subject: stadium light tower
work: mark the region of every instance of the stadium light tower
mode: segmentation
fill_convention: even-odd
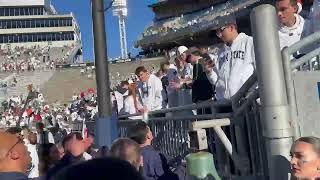
[[[125,25],[127,15],[128,15],[127,5],[127,1],[125,0],[114,0],[112,5],[113,9],[113,16],[117,16],[118,17],[119,25],[120,38],[121,54],[121,58],[123,59],[127,59],[128,57],[127,43],[126,30],[126,23]]]

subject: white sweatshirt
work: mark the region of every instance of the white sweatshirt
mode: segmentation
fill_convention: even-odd
[[[253,73],[254,70],[255,58],[253,42],[253,38],[243,33],[240,33],[234,41],[230,47],[225,45],[225,49],[219,57],[224,58],[221,60],[223,62],[219,70],[218,75],[218,80],[216,86],[216,97],[218,100],[225,99],[230,99],[242,86]]]
[[[162,91],[163,89],[161,80],[159,78],[152,74],[150,74],[150,76],[147,82],[139,82],[138,86],[139,95],[142,101],[142,105],[147,107],[149,111],[151,111],[158,110],[162,108],[162,100],[163,102],[162,95]]]
[[[290,27],[284,26],[285,25],[280,25],[278,33],[279,33],[280,48],[281,50],[285,47],[288,47],[292,45],[300,40],[302,35],[305,28],[305,22],[304,18],[297,14],[295,15],[296,19],[296,22],[294,26]]]

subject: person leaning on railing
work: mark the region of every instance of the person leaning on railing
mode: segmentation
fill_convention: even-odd
[[[291,170],[292,179],[301,180],[315,180],[320,179],[320,138],[314,137],[302,137],[295,141],[291,148],[291,152],[290,153],[291,157],[291,161],[290,161],[292,172]]]
[[[163,91],[162,83],[160,79],[154,75],[149,73],[149,71],[143,66],[141,66],[136,69],[135,73],[138,77],[140,81],[137,85],[139,99],[140,99],[142,106],[143,104],[143,109],[140,111],[145,113],[145,112],[157,110],[163,109],[162,108],[163,101],[162,96],[162,89]]]

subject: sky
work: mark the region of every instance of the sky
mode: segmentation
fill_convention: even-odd
[[[59,14],[64,14],[72,12],[74,13],[77,20],[80,25],[82,36],[83,50],[84,56],[84,60],[93,60],[93,49],[92,26],[92,20],[90,6],[90,0],[51,0],[51,2],[57,10]],[[149,0],[128,0],[128,7],[127,30],[128,52],[132,52],[130,53],[135,54],[140,51],[134,48],[134,43],[141,34],[146,27],[151,24],[154,16],[151,10],[147,6]],[[111,9],[105,14],[106,25],[107,41],[108,57],[112,58],[120,56],[120,42],[118,25],[118,21],[117,17],[113,17]],[[110,2],[112,0],[104,0],[106,7]]]

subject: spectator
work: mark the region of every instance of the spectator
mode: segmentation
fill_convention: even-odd
[[[124,101],[124,112],[129,114],[133,114],[141,112],[141,111],[143,108],[143,107],[139,101],[139,99],[137,95],[137,91],[135,83],[128,85],[129,89],[128,87],[129,92],[128,95]]]
[[[69,180],[73,179],[76,180],[80,179],[105,180],[144,180],[134,167],[127,162],[122,160],[108,157],[110,158],[93,159],[89,161],[78,164],[62,170],[62,171],[52,178],[51,180]]]
[[[34,133],[30,132],[28,135],[28,139],[29,143],[26,144],[27,148],[30,153],[30,154],[32,161],[33,168],[29,174],[28,178],[34,178],[39,177],[39,159],[37,151],[37,135]]]
[[[320,176],[320,139],[316,137],[302,137],[297,140],[294,143],[291,148],[291,156],[292,158],[290,162],[291,163],[292,171],[291,175],[294,177],[298,179],[307,179],[314,180],[319,178]]]
[[[163,99],[162,98],[162,85],[161,80],[154,75],[153,74],[149,74],[148,70],[143,66],[141,66],[136,69],[135,73],[138,77],[140,81],[138,85],[137,85],[139,93],[143,107],[143,112],[158,110],[162,108]]]
[[[217,100],[226,99],[230,99],[242,86],[253,73],[254,69],[255,57],[254,52],[253,41],[252,37],[249,36],[244,33],[238,33],[237,25],[235,20],[231,19],[230,21],[226,21],[225,25],[220,27],[216,31],[217,35],[225,44],[224,48],[220,56],[222,64],[219,70],[218,76],[218,80],[216,86],[216,96]]]
[[[47,175],[47,179],[49,179],[54,175],[57,173],[62,169],[67,167],[85,160],[83,156],[83,154],[85,151],[84,142],[83,144],[83,139],[80,133],[71,133],[65,137],[62,143],[65,151],[65,154],[61,160],[52,168],[48,171]]]
[[[60,153],[56,145],[54,144],[48,143],[50,144],[44,144],[40,145],[38,153],[39,155],[39,171],[40,177],[45,177],[45,176],[49,169],[53,167],[61,158]]]
[[[308,25],[308,22],[305,22],[304,18],[298,14],[296,14],[298,10],[297,0],[276,0],[276,7],[280,23],[279,32],[280,48],[282,49],[287,46],[290,46],[299,41],[305,30],[307,25]]]
[[[187,62],[188,56],[187,51],[188,53],[188,48],[187,48],[184,46],[179,46],[177,52],[177,59],[181,61],[179,62],[182,63],[182,69],[180,69],[181,73],[180,71],[181,78],[185,81],[191,80],[193,77],[193,66],[191,64]]]
[[[18,136],[5,132],[0,132],[0,179],[3,180],[27,180],[28,178],[26,173],[29,169],[31,161],[30,153],[28,152],[27,148],[24,144],[23,139],[22,139]]]
[[[198,48],[194,47],[193,47],[188,50],[189,57],[188,55],[188,61],[190,61],[193,65],[193,72],[192,91],[192,102],[197,103],[211,99],[213,98],[214,92],[212,86],[207,78],[206,73],[205,73],[203,68],[203,64],[206,59],[202,58],[201,53],[201,52]]]
[[[36,124],[37,134],[37,138],[38,144],[46,144],[50,143],[54,144],[55,142],[54,143],[54,138],[51,132],[47,130],[44,130],[44,124],[41,122],[40,122]]]
[[[165,158],[161,153],[157,151],[152,147],[151,143],[153,139],[153,135],[150,128],[149,127],[145,122],[139,122],[129,130],[129,137],[135,141],[140,145],[143,159],[143,175],[145,180],[169,179],[176,179],[177,177],[170,172],[169,167]]]
[[[139,144],[132,140],[127,138],[119,138],[112,144],[110,152],[111,157],[119,158],[128,162],[132,165],[138,170],[142,165],[142,159],[141,152]]]
[[[128,89],[129,83],[126,81],[122,81],[119,86],[118,86],[116,91],[114,91],[114,96],[116,101],[118,112],[119,113],[123,113],[124,103],[124,99],[128,94]]]

